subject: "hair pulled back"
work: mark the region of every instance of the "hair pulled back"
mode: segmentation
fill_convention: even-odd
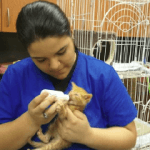
[[[55,4],[49,2],[39,1],[35,1],[37,2],[30,3],[23,7],[19,14],[17,19],[16,26],[18,37],[25,47],[26,49],[32,43],[40,39],[43,39],[47,37],[60,36],[65,36],[63,35],[71,36],[70,27],[70,25],[68,19],[65,14],[60,8],[60,7]]]

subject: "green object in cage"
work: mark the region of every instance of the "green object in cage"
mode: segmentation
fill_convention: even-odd
[[[149,78],[147,77],[148,89],[150,94],[150,87]]]

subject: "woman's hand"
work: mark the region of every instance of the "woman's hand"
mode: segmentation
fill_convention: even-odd
[[[58,131],[61,137],[65,140],[69,141],[73,143],[78,143],[86,145],[88,147],[95,149],[108,149],[121,150],[129,149],[133,148],[136,142],[136,130],[134,122],[129,123],[127,126],[123,127],[116,127],[118,126],[107,128],[91,128],[89,124],[86,116],[82,113],[78,111],[77,110],[72,113],[70,109],[68,107],[67,109],[67,118],[62,120],[59,120],[58,125]]]
[[[74,143],[80,143],[84,144],[85,141],[89,139],[87,138],[90,137],[91,129],[91,128],[88,121],[86,115],[81,112],[77,110],[76,109],[73,113],[67,106],[66,110],[67,108],[67,115],[66,119],[60,120],[59,119],[58,126],[58,131],[61,137],[66,140]]]
[[[28,115],[35,125],[40,127],[43,124],[45,124],[51,121],[57,113],[55,110],[56,110],[57,102],[55,101],[57,101],[56,97],[52,96],[47,98],[48,94],[47,92],[43,92],[43,93],[34,98],[29,104],[28,107]],[[45,118],[44,119],[43,113],[47,113],[45,114],[49,117]],[[49,109],[48,106],[50,105],[51,105]]]

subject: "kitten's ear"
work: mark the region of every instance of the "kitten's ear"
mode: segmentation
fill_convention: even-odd
[[[78,86],[73,82],[72,81],[72,87],[74,88]]]
[[[90,101],[93,95],[91,94],[87,94],[85,95],[84,96],[85,99],[88,103]]]
[[[76,84],[73,82],[71,82],[72,86],[74,86]]]

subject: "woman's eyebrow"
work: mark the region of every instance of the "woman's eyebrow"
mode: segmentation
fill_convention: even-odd
[[[65,45],[65,46],[59,49],[56,53],[58,53],[68,46],[69,45]],[[39,59],[43,59],[45,57],[32,57],[30,58]]]

